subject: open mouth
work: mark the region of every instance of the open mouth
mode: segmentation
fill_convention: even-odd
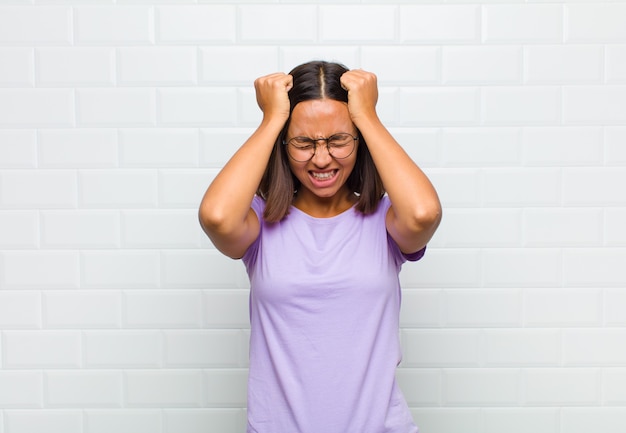
[[[335,177],[337,170],[330,170],[332,171],[319,172],[309,171],[310,175],[316,180],[321,181],[327,181]]]

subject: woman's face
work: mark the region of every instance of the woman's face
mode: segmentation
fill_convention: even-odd
[[[315,154],[309,161],[303,162],[296,161],[289,157],[290,168],[295,176],[301,183],[299,194],[309,192],[320,198],[334,198],[338,192],[346,192],[346,182],[355,166],[358,148],[354,150],[349,156],[343,159],[335,159],[329,153],[325,141],[316,141],[317,145]],[[293,109],[286,137],[286,141],[296,137],[327,138],[338,133],[348,133],[357,137],[356,129],[350,118],[347,104],[343,102],[329,99],[301,101]],[[346,196],[342,193],[341,198]]]

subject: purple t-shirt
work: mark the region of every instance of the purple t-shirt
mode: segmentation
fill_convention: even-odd
[[[352,208],[332,218],[315,218],[295,208],[280,223],[268,224],[261,219],[265,203],[257,196],[251,205],[261,220],[260,235],[243,256],[251,283],[250,306],[251,329],[248,392],[248,433],[417,433],[417,429],[395,378],[395,370],[401,359],[399,336],[400,285],[398,275],[405,260],[417,261],[423,256],[424,250],[405,256],[386,231],[385,217],[391,201],[385,196],[374,214],[365,216]]]

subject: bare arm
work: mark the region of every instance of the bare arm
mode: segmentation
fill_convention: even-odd
[[[352,120],[363,135],[392,204],[386,218],[387,231],[396,242],[404,253],[416,252],[428,243],[438,226],[441,219],[442,209],[437,193],[426,175],[411,159],[379,120],[375,107],[378,95],[376,75],[362,70],[353,70],[344,74],[341,79],[342,86],[348,90],[349,98],[348,106]]]
[[[240,258],[259,235],[260,223],[255,213],[251,208],[251,204],[264,172],[275,142],[289,116],[289,101],[287,93],[292,85],[292,77],[281,72],[258,78],[255,82],[257,101],[263,113],[263,119],[259,127],[233,156],[218,174],[205,193],[199,208],[200,225],[219,251],[232,258]]]

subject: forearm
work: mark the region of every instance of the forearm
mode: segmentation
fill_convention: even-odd
[[[251,203],[267,165],[273,146],[285,122],[270,119],[263,121],[259,127],[238,150],[218,174],[206,191],[200,206],[200,220],[205,231],[216,230],[223,231],[242,223],[248,215]]]
[[[365,119],[360,119],[358,127],[366,142],[371,155],[391,201],[394,215],[398,229],[405,236],[409,237],[414,236],[429,239],[436,228],[441,217],[441,205],[436,191],[427,176],[415,163],[393,137],[380,121],[376,115],[372,114]]]

